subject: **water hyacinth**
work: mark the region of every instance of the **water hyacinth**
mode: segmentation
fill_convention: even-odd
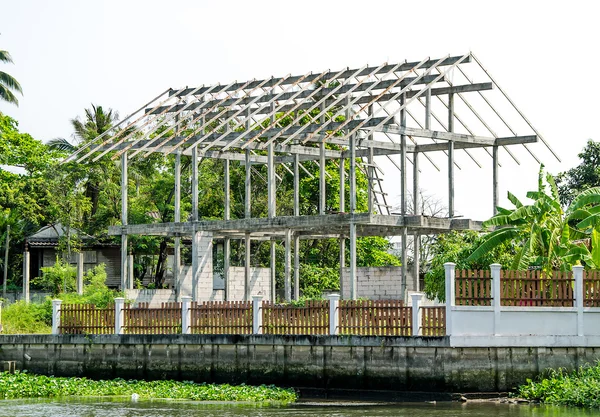
[[[31,374],[17,371],[13,374],[5,372],[0,373],[0,399],[61,397],[76,396],[86,397],[95,396],[134,396],[140,399],[175,399],[199,401],[216,401],[247,402],[266,404],[288,404],[297,401],[297,394],[291,389],[280,388],[272,385],[251,386],[242,384],[235,386],[227,384],[198,384],[190,381],[180,382],[168,380],[164,381],[148,381],[116,379],[112,380],[91,380],[86,378],[72,377],[51,377]]]
[[[526,384],[519,387],[518,395],[527,399],[540,401],[548,404],[573,406],[589,408],[600,408],[600,362],[593,366],[584,366],[572,372],[568,372],[562,369],[549,371],[545,378],[540,378],[534,381],[528,379]]]

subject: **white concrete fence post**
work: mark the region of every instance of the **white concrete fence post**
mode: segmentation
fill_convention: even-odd
[[[501,307],[501,276],[500,278],[501,265],[496,263],[490,265],[491,275],[492,280],[491,287],[491,291],[492,303],[494,312],[493,329],[495,335],[498,335],[497,326],[500,321]]]
[[[328,296],[329,302],[329,335],[339,335],[339,312],[338,308],[339,304],[340,296],[339,294],[331,294]]]
[[[191,316],[190,305],[192,297],[188,296],[181,296],[182,304],[182,334],[191,334]]]
[[[252,296],[253,318],[253,334],[262,334],[263,330],[262,321],[262,295]]]
[[[420,328],[421,328],[420,324],[422,321],[422,315],[420,306],[420,302],[424,294],[422,293],[411,293],[412,305],[412,331],[411,336],[420,336]]]
[[[125,298],[119,297],[114,299],[115,303],[115,334],[119,335],[123,334],[124,320],[124,304]]]
[[[455,269],[456,263],[449,262],[444,264],[445,272],[445,280],[446,312],[446,335],[451,336],[452,332],[452,309],[455,304]]]
[[[583,277],[584,267],[580,265],[576,265],[572,267],[573,275],[575,283],[575,305],[577,312],[577,336],[584,336],[584,324],[583,320],[584,298],[585,297],[584,288]]]
[[[60,316],[61,306],[62,300],[58,299],[54,299],[53,301],[52,299],[52,335],[58,335],[59,333],[59,328],[61,324]]]

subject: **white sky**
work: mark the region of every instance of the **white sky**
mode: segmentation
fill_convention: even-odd
[[[597,1],[515,1],[491,2],[477,1],[299,1],[107,1],[21,0],[3,2],[0,48],[10,51],[16,64],[0,66],[20,81],[25,93],[18,108],[0,102],[0,110],[20,121],[20,129],[42,140],[72,135],[69,121],[92,103],[112,108],[124,116],[169,87],[181,87],[317,71],[401,61],[419,61],[425,57],[438,58],[446,54],[461,55],[472,50],[564,160],[560,165],[541,144],[533,147],[553,174],[573,167],[587,139],[599,137],[594,129],[600,112],[600,83],[594,78],[600,63],[598,56]],[[462,153],[456,157],[463,169],[456,172],[456,210],[467,217],[485,220],[491,213],[491,169],[479,169]],[[536,186],[538,164],[521,149],[517,153],[522,164],[518,166],[501,151],[500,195],[504,206],[507,189],[521,197]],[[422,187],[445,198],[446,167],[439,173],[423,163]],[[388,178],[399,175],[394,168],[385,166]],[[492,159],[480,153],[477,159],[489,165]],[[387,190],[393,196],[398,195],[392,185]]]

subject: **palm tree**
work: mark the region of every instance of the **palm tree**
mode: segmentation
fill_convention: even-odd
[[[567,270],[573,265],[582,262],[591,267],[600,266],[600,256],[597,260],[592,255],[600,250],[600,234],[594,236],[594,230],[600,230],[600,222],[595,215],[598,211],[597,204],[600,200],[600,188],[588,190],[579,197],[565,210],[561,207],[557,188],[552,175],[547,173],[544,180],[543,164],[539,172],[538,190],[528,192],[526,196],[534,201],[531,205],[525,205],[509,192],[508,199],[516,207],[512,209],[498,208],[499,213],[483,223],[484,227],[497,227],[485,237],[482,244],[468,257],[466,261],[474,261],[493,249],[506,242],[513,242],[518,248],[511,268],[517,270],[525,269],[533,265],[540,266],[547,274],[556,269]],[[591,235],[592,253],[582,242]]]
[[[18,106],[18,100],[12,90],[13,90],[22,94],[22,89],[20,85],[17,80],[8,74],[0,70],[0,99],[14,104]],[[4,50],[0,50],[0,62],[9,63],[13,62],[9,52]]]

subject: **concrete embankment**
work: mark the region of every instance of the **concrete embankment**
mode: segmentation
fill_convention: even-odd
[[[60,336],[42,335],[0,336],[0,361],[15,361],[16,368],[36,373],[59,376],[86,376],[92,378],[161,379],[189,380],[222,383],[270,384],[331,390],[369,390],[463,392],[508,391],[534,377],[547,368],[574,368],[600,359],[600,348],[564,347],[557,348],[535,347],[450,347],[449,338],[443,337],[277,336],[273,335],[65,335]]]

